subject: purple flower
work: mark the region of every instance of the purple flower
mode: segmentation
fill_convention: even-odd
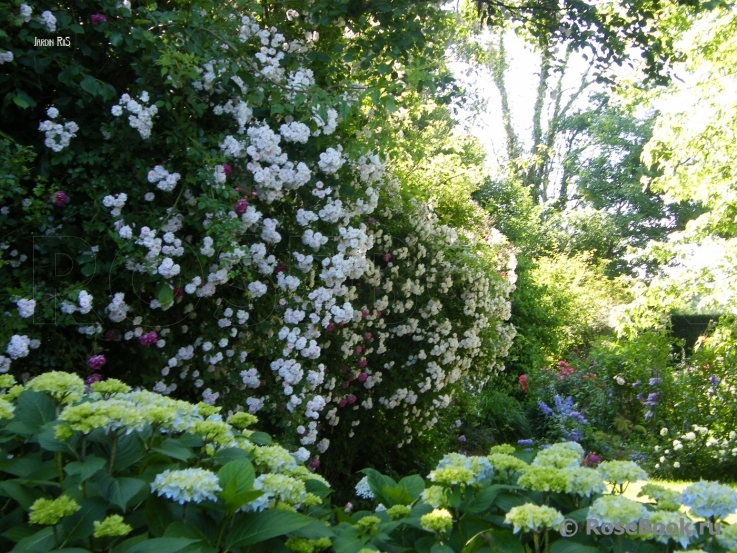
[[[546,403],[541,400],[538,403],[539,407],[544,415],[547,417],[553,413],[553,411]]]
[[[457,439],[461,442],[465,442],[467,441],[465,435],[462,435]]]
[[[653,416],[653,412],[651,411],[647,411],[645,415],[645,420],[649,420]]]
[[[88,365],[93,371],[99,370],[102,366],[106,364],[106,359],[104,355],[97,355],[89,358],[88,361]]]
[[[158,341],[158,337],[156,331],[152,331],[139,337],[139,342],[144,346],[149,346],[154,344]]]
[[[50,199],[54,206],[61,207],[65,205],[68,201],[68,197],[64,191],[57,191],[52,194]]]
[[[308,464],[309,468],[314,470],[320,467],[320,461],[319,459],[315,459]]]
[[[651,386],[655,386],[660,384],[662,383],[662,379],[658,378],[652,378],[648,381]]]
[[[85,380],[85,384],[88,386],[92,386],[90,385],[101,380],[102,378],[101,374],[96,373],[90,376],[86,379]]]
[[[518,440],[518,445],[523,446],[533,446],[534,444],[534,439],[521,439],[523,440]]]
[[[582,414],[576,411],[572,411],[569,416],[574,420],[582,424],[588,424],[587,421]]]
[[[533,450],[533,448],[525,448],[524,451],[527,452],[532,452]]]
[[[638,387],[641,383],[641,381],[639,380],[637,381],[632,384],[632,388],[634,388]]]
[[[234,208],[235,212],[240,214],[245,212],[248,205],[247,201],[243,199],[240,199],[236,204]]]
[[[715,375],[712,375],[710,378],[711,385],[714,387],[716,387],[717,386],[719,381]]]
[[[106,16],[102,14],[95,14],[91,15],[91,22],[93,26],[96,26],[101,23],[106,22],[107,22]]]
[[[658,393],[650,393],[647,399],[644,403],[644,405],[649,406],[653,406],[657,405],[657,402],[659,395]]]

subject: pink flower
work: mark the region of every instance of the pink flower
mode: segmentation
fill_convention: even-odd
[[[355,353],[356,355],[360,355],[363,350],[362,346],[357,346],[355,349]]]
[[[369,313],[366,309],[363,309],[361,313],[362,314],[362,318],[365,319],[368,317]]]
[[[89,376],[86,380],[85,378],[85,383],[88,387],[89,386],[94,383],[99,381],[103,378],[100,374],[96,373]]]
[[[57,191],[52,194],[50,200],[53,204],[53,205],[57,207],[61,207],[65,205],[68,201],[68,197],[64,191]]]
[[[156,331],[152,331],[139,337],[139,342],[144,346],[149,346],[154,344],[158,341],[158,337]]]
[[[318,469],[320,465],[320,461],[319,459],[315,459],[309,463],[309,468],[313,470]]]
[[[105,333],[104,338],[107,341],[118,341],[119,337],[118,333],[116,329],[110,329]]]
[[[175,298],[179,298],[183,296],[184,290],[185,289],[175,286],[174,285],[173,293],[173,297]]]
[[[362,372],[358,377],[358,381],[362,383],[366,381],[368,377],[368,373],[364,372]]]
[[[326,328],[327,331],[329,332],[334,330],[335,329],[335,325],[334,323],[330,323]]]
[[[93,26],[96,26],[101,23],[106,22],[107,22],[106,16],[102,14],[95,14],[91,15],[91,22]]]
[[[346,406],[347,402],[347,400],[346,399],[342,399],[339,403],[339,407],[342,408]]]
[[[99,370],[102,366],[106,364],[106,359],[104,355],[97,355],[89,358],[88,361],[88,366],[93,370]]]
[[[344,366],[341,366],[340,370],[342,374],[345,374],[347,370],[347,366],[343,365]]]
[[[367,340],[367,341],[372,339],[372,334],[370,333],[365,333],[364,335],[364,339]]]
[[[241,199],[236,204],[234,208],[237,213],[241,213],[245,212],[248,205],[248,201]]]
[[[342,386],[343,389],[344,387],[344,389],[349,387],[351,381],[349,380],[345,382],[344,382]]]
[[[388,262],[392,259],[392,255],[388,253],[384,256],[384,261],[387,262]]]
[[[382,315],[381,311],[376,311],[375,317],[378,319],[379,317],[380,319]]]
[[[372,224],[376,223],[376,219],[372,217],[368,219],[368,224]]]
[[[362,359],[358,364],[359,367],[362,368],[366,367],[368,363],[367,359]]]
[[[232,167],[228,164],[222,164],[222,167],[226,175],[227,176],[231,174],[232,172]]]
[[[357,399],[358,398],[354,395],[349,395],[347,399],[348,403],[351,404],[355,403]]]
[[[353,507],[352,503],[349,502],[345,504],[344,512],[349,513],[353,508]]]

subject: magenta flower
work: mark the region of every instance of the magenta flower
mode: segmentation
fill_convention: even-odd
[[[360,355],[363,350],[362,346],[357,346],[355,349],[355,353],[356,355]]]
[[[346,406],[347,405],[347,401],[346,399],[342,399],[339,403],[339,407],[342,408]]]
[[[349,395],[347,399],[348,403],[351,404],[355,403],[357,399],[358,398],[354,395]]]
[[[173,293],[174,298],[178,298],[183,297],[184,291],[184,289],[177,286],[174,286]]]
[[[102,366],[106,364],[106,359],[104,355],[97,355],[89,358],[88,361],[88,366],[93,370],[99,370]]]
[[[368,219],[368,224],[372,224],[376,223],[376,219],[372,217]]]
[[[363,309],[361,313],[362,314],[362,318],[365,319],[368,317],[369,313],[366,309]]]
[[[365,333],[364,335],[364,339],[367,340],[367,341],[372,339],[372,334],[370,333]]]
[[[139,337],[139,340],[142,346],[149,346],[155,344],[158,340],[157,333],[154,331],[152,331]]]
[[[384,261],[387,262],[388,262],[392,259],[392,255],[388,253],[384,256]]]
[[[240,214],[245,212],[248,205],[248,201],[241,199],[236,204],[234,208],[236,212]]]
[[[96,26],[100,24],[100,23],[107,22],[106,16],[102,14],[95,14],[91,15],[91,22],[93,26]]]
[[[320,461],[319,459],[315,459],[309,463],[309,468],[314,470],[320,467]]]
[[[376,311],[375,317],[378,319],[381,318],[382,314],[381,311]]]
[[[366,367],[368,363],[367,359],[362,359],[358,364],[359,367],[362,368]]]
[[[118,333],[116,329],[109,329],[104,335],[104,339],[107,341],[118,341],[119,337]]]
[[[223,169],[226,175],[227,176],[231,174],[232,172],[232,167],[228,164],[222,164]]]
[[[362,383],[366,381],[368,377],[368,373],[364,372],[362,372],[358,377],[358,381]]]
[[[65,205],[68,201],[68,197],[64,191],[57,191],[52,194],[50,200],[53,204],[53,205],[57,207],[61,207]]]
[[[335,325],[334,323],[330,323],[326,328],[327,331],[329,332],[334,330],[335,329]]]
[[[94,383],[99,381],[103,378],[100,374],[96,373],[85,379],[85,383],[88,387],[89,386]]]

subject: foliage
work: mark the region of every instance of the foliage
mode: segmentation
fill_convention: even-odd
[[[255,544],[281,544],[290,536],[317,539],[332,535],[320,521],[330,512],[321,504],[330,492],[326,481],[303,466],[304,457],[272,443],[267,434],[246,429],[258,420],[245,412],[221,417],[219,407],[177,401],[148,391],[136,390],[114,379],[94,383],[88,393],[81,378],[69,373],[49,372],[30,381],[25,387],[13,384],[10,375],[0,376],[5,393],[0,396],[0,445],[2,453],[0,491],[4,503],[0,512],[1,546],[4,551],[147,551],[205,553],[252,550]]]
[[[466,376],[483,382],[497,371],[513,337],[507,299],[515,281],[508,247],[500,236],[490,240],[443,225],[426,205],[402,200],[400,187],[366,135],[355,136],[369,122],[361,102],[375,101],[379,113],[371,122],[377,124],[398,106],[386,91],[433,81],[437,68],[421,69],[421,60],[437,51],[419,31],[444,30],[450,19],[433,3],[400,2],[373,18],[369,7],[343,2],[323,14],[326,3],[239,3],[224,10],[210,3],[120,4],[106,1],[61,3],[40,18],[35,4],[27,21],[20,5],[3,4],[0,17],[11,22],[0,40],[11,54],[0,83],[4,129],[2,183],[0,220],[3,260],[10,268],[0,274],[7,316],[0,325],[0,370],[18,375],[72,368],[93,383],[105,370],[161,392],[262,413],[262,424],[292,446],[308,446],[314,456],[336,443],[376,431],[398,447],[431,428]],[[73,36],[70,48],[34,48],[34,36]],[[360,442],[349,446],[346,467],[360,454]]]

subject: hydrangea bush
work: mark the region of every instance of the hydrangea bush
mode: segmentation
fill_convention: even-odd
[[[190,552],[243,551],[253,544],[278,538],[280,542],[306,536],[316,539],[330,535],[320,520],[329,510],[321,505],[331,490],[324,479],[304,466],[304,456],[272,443],[268,435],[248,429],[258,420],[248,413],[221,414],[221,407],[183,402],[147,390],[134,390],[117,379],[100,380],[89,387],[75,374],[51,371],[19,386],[11,375],[0,375],[0,495],[3,499],[0,514],[0,548],[5,551],[127,551],[186,551]]]
[[[5,4],[0,16],[11,23],[2,36],[0,49],[11,53],[4,66],[2,118],[10,132],[3,137],[0,200],[0,285],[9,292],[0,329],[0,370],[25,378],[52,369],[74,370],[91,383],[110,373],[162,393],[255,413],[290,444],[321,454],[333,441],[351,438],[366,420],[401,445],[432,426],[464,378],[483,382],[499,369],[513,337],[508,297],[514,285],[514,259],[503,239],[488,240],[441,225],[427,206],[404,202],[385,160],[366,137],[356,138],[362,115],[358,84],[330,71],[330,56],[321,50],[320,32],[333,38],[329,48],[348,47],[353,35],[310,16],[308,2],[269,6],[243,1],[221,10],[208,3],[146,5],[114,1],[56,4],[42,14],[36,4]],[[33,48],[34,36],[70,36],[70,48]],[[38,82],[36,87],[7,88],[12,83]]]

